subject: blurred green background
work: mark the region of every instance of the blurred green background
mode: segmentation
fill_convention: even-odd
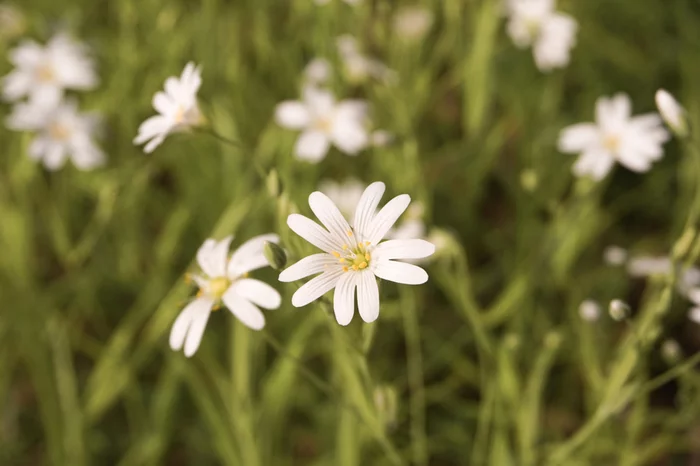
[[[700,4],[694,0],[560,0],[558,7],[580,23],[570,66],[544,75],[534,66],[531,51],[516,49],[506,34],[500,0],[363,1],[354,7],[339,0],[320,6],[309,0],[21,0],[15,4],[27,18],[24,36],[44,42],[63,27],[92,47],[102,81],[98,89],[79,95],[82,106],[105,115],[104,149],[110,160],[104,168],[84,173],[70,167],[51,174],[25,156],[31,136],[0,128],[0,465],[437,465],[691,465],[700,462],[700,375],[692,369],[700,343],[700,327],[686,319],[690,304],[674,291],[672,276],[641,280],[603,262],[603,249],[614,243],[638,255],[668,255],[680,235],[700,180],[693,156],[675,139],[665,146],[665,157],[644,175],[619,168],[598,185],[570,175],[574,157],[556,152],[558,132],[568,124],[592,120],[596,98],[621,91],[631,95],[635,113],[654,111],[653,94],[661,86],[675,94],[694,118],[700,111]],[[289,301],[295,285],[276,283],[276,273],[268,269],[260,275],[283,292],[283,307],[268,313],[264,332],[250,332],[224,311],[213,314],[198,353],[190,360],[168,347],[169,328],[193,290],[183,279],[203,239],[236,234],[236,244],[261,233],[277,232],[295,254],[311,250],[285,226],[286,215],[295,210],[310,215],[305,198],[324,180],[349,178],[387,183],[389,195],[407,193],[425,206],[425,224],[450,236],[445,247],[426,267],[431,280],[420,288],[383,284],[379,321],[366,325],[357,318],[345,329],[317,304],[294,310]],[[334,150],[317,166],[293,158],[294,132],[279,128],[272,119],[277,102],[298,97],[305,64],[319,55],[334,63],[333,89],[339,97],[367,98],[377,126],[397,135],[393,143],[350,158]],[[202,109],[217,132],[242,143],[239,150],[201,133],[174,135],[150,156],[131,143],[140,122],[152,114],[151,99],[167,76],[178,75],[188,60],[203,65]],[[342,77],[335,39],[345,32],[354,35],[367,53],[381,60],[398,75],[395,83],[352,83]],[[432,12],[435,21],[423,39],[412,41],[398,39],[392,23],[397,10],[419,4]],[[577,308],[585,298],[605,304],[616,297],[630,303],[630,319],[617,323],[604,312],[597,322],[582,321]],[[683,257],[688,265],[699,255],[693,230]],[[4,56],[18,38],[0,38],[0,51]],[[674,353],[660,350],[670,338],[679,344]],[[12,67],[3,59],[0,72],[5,75]]]

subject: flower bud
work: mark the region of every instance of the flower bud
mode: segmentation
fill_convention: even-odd
[[[663,89],[660,89],[656,92],[655,99],[657,107],[662,118],[672,131],[680,138],[685,138],[689,132],[689,127],[685,110],[676,100],[672,95]]]
[[[287,256],[284,250],[278,245],[272,242],[266,241],[264,245],[263,252],[264,255],[271,267],[275,270],[281,271],[285,268],[287,261]]]
[[[629,315],[630,307],[626,303],[619,299],[615,299],[610,302],[609,308],[609,312],[612,318],[617,321],[621,321],[626,319]]]

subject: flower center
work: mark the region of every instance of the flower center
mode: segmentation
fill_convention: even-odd
[[[615,135],[607,135],[603,140],[603,144],[604,148],[612,152],[617,152],[619,148],[620,142],[619,138]]]
[[[60,123],[54,123],[49,126],[48,131],[50,136],[54,139],[59,141],[63,141],[67,140],[70,136],[70,130],[67,126]]]
[[[214,298],[220,300],[225,292],[227,291],[231,284],[231,281],[223,277],[211,279],[208,284],[208,294]]]
[[[325,133],[329,133],[331,129],[332,123],[331,119],[327,117],[323,117],[318,119],[314,122],[314,128],[320,131]]]
[[[53,81],[55,79],[55,75],[54,71],[52,67],[48,65],[41,65],[36,71],[36,76],[38,80],[45,83]]]
[[[360,243],[356,248],[351,248],[347,245],[344,245],[342,252],[333,251],[331,254],[336,257],[343,266],[343,271],[347,272],[351,270],[356,271],[362,270],[368,267],[371,261],[371,255],[369,251],[369,247],[371,243],[367,241],[368,242]]]

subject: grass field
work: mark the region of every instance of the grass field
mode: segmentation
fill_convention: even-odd
[[[4,57],[26,37],[43,44],[60,30],[89,45],[100,81],[94,89],[70,93],[84,110],[102,114],[101,146],[107,163],[85,172],[69,164],[53,172],[28,157],[33,134],[0,127],[0,465],[424,466],[691,465],[700,462],[700,328],[688,317],[692,293],[682,285],[700,256],[695,199],[700,188],[700,141],[673,137],[663,146],[665,155],[642,174],[618,165],[599,182],[571,173],[576,157],[557,150],[562,128],[593,120],[597,98],[623,92],[630,96],[634,115],[655,111],[655,90],[666,88],[684,105],[692,122],[700,117],[700,6],[695,0],[559,0],[557,8],[574,18],[579,26],[569,65],[543,73],[536,67],[531,50],[516,47],[508,34],[501,0],[361,0],[355,5],[336,0],[320,5],[312,0],[14,0],[23,22],[0,23],[0,53]],[[262,331],[251,331],[225,310],[212,313],[199,350],[190,359],[169,347],[170,326],[197,290],[185,277],[197,269],[195,254],[205,240],[235,234],[234,247],[259,234],[278,233],[291,262],[316,251],[287,227],[287,216],[295,211],[313,217],[306,199],[327,180],[384,181],[388,199],[406,192],[423,210],[414,214],[439,250],[423,264],[430,281],[417,287],[382,281],[380,318],[368,325],[356,315],[348,327],[337,325],[332,308],[333,295],[298,309],[290,301],[301,282],[281,284],[270,267],[253,273],[282,293],[282,306],[265,313],[267,324]],[[318,56],[328,60],[333,73],[328,86],[339,99],[367,99],[374,128],[390,132],[391,140],[349,156],[334,148],[317,164],[293,156],[298,132],[281,127],[275,120],[276,105],[300,97],[306,64]],[[169,76],[179,76],[188,61],[203,67],[198,98],[207,126],[171,135],[149,155],[133,142],[140,124],[155,113],[150,102]],[[346,33],[356,38],[361,51],[386,66],[368,78],[347,72],[336,39]],[[430,12],[423,37],[402,35],[395,16],[411,5]],[[665,257],[651,273],[637,270],[643,257]],[[12,113],[12,103],[0,104],[3,120]],[[13,65],[3,58],[0,75],[11,73]]]

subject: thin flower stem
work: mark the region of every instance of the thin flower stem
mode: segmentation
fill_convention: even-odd
[[[351,412],[366,426],[371,430],[384,450],[387,457],[394,465],[402,465],[403,463],[397,450],[386,437],[383,432],[378,432],[375,426],[368,422],[359,410],[354,404],[347,403],[343,399],[333,388],[329,383],[323,380],[306,367],[300,359],[286,351],[283,346],[272,334],[265,330],[260,332],[267,341],[279,355],[284,356],[295,362],[302,375],[317,388],[333,399],[343,408]]]
[[[216,139],[221,142],[229,145],[237,149],[242,151],[245,149],[242,143],[226,137],[217,132],[213,128],[206,126],[208,127],[198,127],[194,128],[196,132],[210,136]],[[257,172],[260,178],[264,181],[267,177],[267,173],[259,163],[251,157],[249,161],[251,162],[254,168]]]

